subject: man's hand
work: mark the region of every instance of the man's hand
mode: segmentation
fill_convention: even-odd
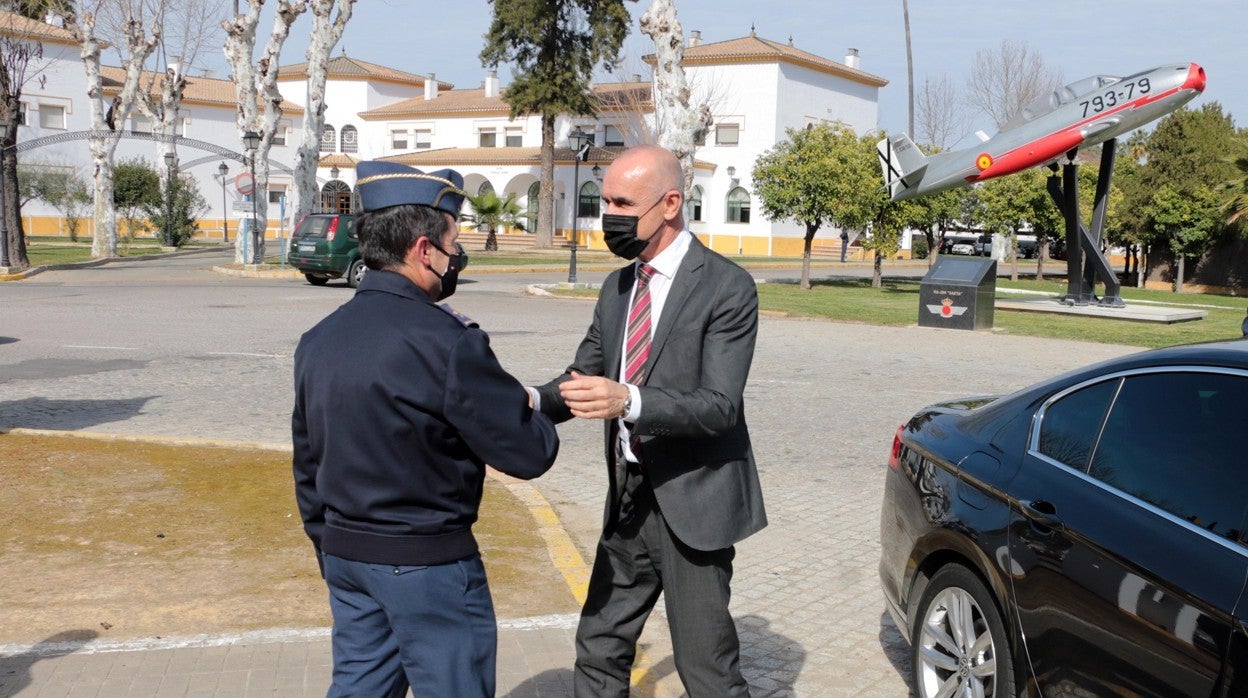
[[[622,417],[625,413],[624,404],[629,395],[629,390],[625,385],[603,377],[585,376],[574,371],[570,380],[565,381],[559,385],[561,396],[575,417],[590,419],[613,419]]]

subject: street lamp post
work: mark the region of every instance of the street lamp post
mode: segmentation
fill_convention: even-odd
[[[570,132],[568,136],[569,142],[574,151],[574,177],[572,213],[572,234],[569,263],[568,284],[574,284],[577,280],[577,257],[578,235],[579,201],[579,163],[587,158],[590,147],[590,135],[582,130],[578,126]]]
[[[165,208],[164,243],[165,246],[174,246],[173,210],[174,208],[174,165],[176,158],[175,154],[171,151],[165,153],[164,158],[167,168],[167,179]]]
[[[11,263],[10,259],[6,212],[5,207],[5,195],[3,161],[3,151],[7,148],[3,141],[6,136],[11,121],[6,117],[0,114],[0,269],[7,269]]]
[[[244,147],[248,154],[248,163],[252,180],[252,205],[253,210],[252,229],[254,246],[252,256],[252,264],[261,264],[259,223],[257,201],[258,194],[255,173],[255,158],[261,137],[256,131],[247,131],[243,136]]]
[[[228,166],[222,161],[217,169],[220,175],[223,207],[223,243],[228,243],[228,226],[229,210],[227,205],[226,190],[226,178],[229,172]]]

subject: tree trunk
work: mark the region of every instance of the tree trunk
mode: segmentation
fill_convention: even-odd
[[[10,119],[0,141],[0,167],[3,171],[4,189],[0,193],[3,197],[4,217],[4,226],[6,230],[9,269],[21,271],[30,266],[26,248],[22,217],[18,204],[20,196],[18,185],[17,162],[16,153],[9,147],[14,141],[18,124],[16,119]]]
[[[874,253],[874,258],[872,282],[872,288],[882,288],[882,264],[883,256],[877,249]]]
[[[236,123],[240,140],[230,145],[244,153],[241,137],[245,131],[259,130],[258,115],[258,102],[255,69],[251,59],[254,51],[256,31],[263,0],[247,0],[247,13],[235,15],[222,24],[227,36],[223,46],[223,53],[232,70],[237,102]],[[240,264],[250,263],[255,253],[251,249],[255,236],[253,229],[243,230],[241,220],[234,242],[234,262]],[[252,196],[257,195],[260,190],[254,181]],[[244,154],[244,172],[253,169],[247,166]],[[309,108],[308,119],[312,116]]]
[[[491,225],[487,229],[487,239],[485,245],[485,251],[497,251],[498,246],[495,226]]]
[[[1018,282],[1018,267],[1017,254],[1018,250],[1017,239],[1017,231],[1012,231],[1009,238],[1010,250],[1011,276],[1011,281]]]
[[[801,275],[800,288],[804,290],[810,290],[811,286],[810,279],[810,269],[811,255],[813,240],[818,229],[815,225],[807,224],[804,239],[804,246],[802,262],[802,271]]]
[[[1184,293],[1184,287],[1185,261],[1185,256],[1181,253],[1176,255],[1176,268],[1174,286],[1174,291],[1177,293]]]
[[[654,42],[656,55],[654,73],[655,125],[659,145],[672,152],[680,160],[685,179],[684,192],[686,197],[692,188],[696,134],[709,128],[713,120],[708,107],[694,108],[690,102],[691,94],[683,68],[684,36],[673,0],[653,0],[639,22],[639,28]]]
[[[541,169],[540,173],[538,221],[535,233],[535,247],[544,249],[552,247],[554,230],[554,134],[555,116],[542,115]]]

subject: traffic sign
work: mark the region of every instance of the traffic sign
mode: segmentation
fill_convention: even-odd
[[[253,178],[250,173],[245,172],[238,175],[235,180],[235,186],[238,192],[243,195],[249,195],[253,192],[255,187]]]

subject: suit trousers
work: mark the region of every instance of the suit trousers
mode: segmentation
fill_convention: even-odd
[[[645,623],[661,592],[664,598],[678,674],[690,698],[749,697],[748,687],[739,670],[739,644],[735,626],[728,610],[734,548],[700,552],[685,545],[674,536],[664,520],[646,476],[634,464],[630,466],[619,503],[617,524],[599,540],[586,600],[577,630],[574,687],[577,698],[627,697],[636,644]]]
[[[333,619],[332,643],[333,681],[327,697],[401,698],[411,686],[415,696],[492,697],[495,691],[497,636],[494,610],[480,555],[445,564],[422,566],[400,566],[365,563],[324,555],[324,568]]]

